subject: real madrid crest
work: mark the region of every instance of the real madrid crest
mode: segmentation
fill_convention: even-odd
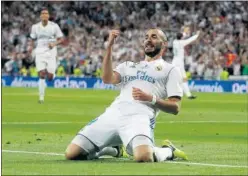
[[[155,67],[156,72],[157,71],[161,71],[162,70],[162,66],[160,65],[159,65]]]

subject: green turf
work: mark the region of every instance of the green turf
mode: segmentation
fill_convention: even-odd
[[[196,165],[177,163],[135,163],[131,160],[115,159],[110,158],[93,161],[81,161],[77,162],[65,161],[63,156],[54,156],[23,153],[16,153],[2,152],[2,175],[28,175],[32,174],[42,175],[46,174],[50,175],[54,174],[59,175],[104,175],[126,175],[130,174],[145,175],[181,175],[191,175],[195,174],[200,175],[248,175],[248,139],[247,95],[235,94],[198,93],[198,99],[194,100],[183,99],[181,113],[177,116],[169,115],[161,112],[157,121],[155,132],[156,145],[160,145],[163,139],[168,138],[177,146],[186,152],[193,163],[240,166],[247,166],[242,168]],[[107,106],[113,101],[118,92],[114,91],[92,90],[60,89],[47,89],[45,104],[37,104],[37,89],[27,88],[2,88],[2,150],[40,152],[48,153],[50,152],[63,154],[67,145],[78,131],[88,122],[102,113]],[[15,124],[12,122],[69,122],[71,123],[51,124]]]

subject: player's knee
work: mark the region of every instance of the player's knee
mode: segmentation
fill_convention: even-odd
[[[67,148],[65,154],[65,158],[68,160],[87,160],[87,156],[88,154],[81,148],[75,144],[73,144],[71,143]]]
[[[134,156],[135,161],[138,162],[153,162],[153,155],[148,152],[149,153],[144,153],[140,155],[136,156]]]
[[[87,160],[87,156],[89,155],[85,155],[76,153],[66,152],[65,155],[66,160]]]
[[[72,141],[69,145],[66,150],[65,157],[68,160],[88,160],[95,159],[95,154],[97,150],[97,148],[89,139],[82,135],[77,135]]]
[[[153,147],[152,149],[153,144],[151,140],[151,139],[146,136],[142,135],[137,135],[139,136],[134,137],[132,141],[131,142],[132,147],[133,151],[133,153],[135,161],[140,162],[153,162]]]
[[[72,160],[77,156],[79,155],[81,151],[80,152],[79,147],[74,144],[70,144],[67,148],[65,154],[65,158],[68,160]]]
[[[75,160],[75,159],[78,155],[72,152],[70,152],[66,151],[65,156],[66,159],[69,160]]]
[[[141,146],[139,147],[138,147],[134,150],[136,150],[134,153],[134,160],[137,162],[152,162],[154,161],[153,156],[153,152],[150,148],[149,146]]]

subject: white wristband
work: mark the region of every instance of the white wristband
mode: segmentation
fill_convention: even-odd
[[[156,104],[157,100],[157,99],[156,95],[153,95],[152,98],[151,104],[154,105]]]

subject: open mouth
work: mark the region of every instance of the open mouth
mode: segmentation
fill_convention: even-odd
[[[145,50],[153,50],[154,49],[154,45],[150,43],[147,43],[145,46]]]

